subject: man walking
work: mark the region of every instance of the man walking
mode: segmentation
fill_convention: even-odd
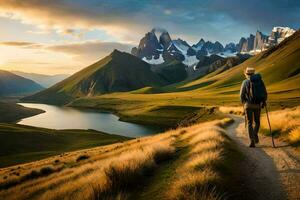
[[[249,137],[251,141],[249,147],[255,147],[255,143],[259,142],[258,134],[260,126],[260,118],[261,108],[262,108],[267,105],[266,104],[267,97],[267,93],[264,82],[263,81],[260,74],[255,74],[255,69],[253,68],[247,68],[245,71],[246,80],[243,81],[240,92],[240,99],[243,105],[244,105],[246,120],[248,131]]]

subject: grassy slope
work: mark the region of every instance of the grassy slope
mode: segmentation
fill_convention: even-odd
[[[167,83],[161,77],[150,70],[150,65],[134,56],[126,53],[115,50],[110,55],[88,67],[76,73],[70,77],[48,89],[34,95],[24,98],[25,101],[35,101],[53,104],[64,104],[78,97],[102,94],[119,91],[129,91],[134,90],[148,86],[152,86],[153,87],[165,85]]]
[[[121,141],[128,139],[122,136],[108,134],[91,130],[54,130],[20,125],[0,123],[0,167],[26,162],[32,161],[58,154],[79,149],[89,148],[102,145],[105,145]]]
[[[204,87],[199,87],[198,92],[205,92],[209,91],[213,94],[218,95],[222,95],[237,94],[239,90],[241,81],[244,79],[243,72],[246,67],[254,67],[257,72],[261,73],[271,95],[271,99],[280,98],[284,99],[289,98],[299,97],[300,84],[299,86],[300,76],[299,74],[300,70],[300,33],[299,31],[277,46],[252,58],[249,59],[243,63],[221,74],[210,74],[206,77],[180,86],[180,88],[184,88],[209,82],[212,83]]]
[[[12,123],[10,122],[15,122],[23,118],[24,118],[39,114],[45,111],[38,109],[27,108],[25,107],[12,102],[0,102],[0,122],[6,122]]]
[[[113,199],[117,196],[121,199],[197,199],[206,199],[210,196],[221,196],[225,194],[238,199],[245,192],[240,184],[232,177],[242,177],[239,171],[237,163],[242,159],[241,154],[235,149],[235,145],[224,135],[223,130],[218,127],[230,123],[226,121],[217,121],[174,130],[161,134],[128,141],[111,145],[75,152],[71,152],[65,155],[53,157],[43,160],[18,166],[2,169],[0,175],[0,198],[12,198],[19,199],[20,197],[28,199],[61,199],[73,197],[77,199]],[[86,155],[84,160],[78,160],[82,155]]]
[[[289,108],[282,110],[274,111],[269,113],[270,121],[272,129],[273,134],[277,137],[278,137],[284,141],[291,144],[295,147],[300,147],[300,106],[293,108]],[[262,116],[261,125],[262,133],[266,134],[266,135],[270,136],[268,122],[265,114]]]
[[[299,81],[300,83],[300,32],[298,31],[279,45],[247,60],[243,63],[228,70],[221,73],[217,71],[210,74],[202,78],[192,81],[179,83],[160,88],[161,89],[146,88],[136,91],[130,92],[109,94],[93,97],[87,97],[76,100],[69,105],[74,106],[84,106],[117,111],[122,116],[129,119],[133,117],[142,119],[143,121],[149,110],[166,106],[182,107],[189,106],[195,107],[210,106],[225,106],[239,105],[239,97],[238,95],[241,83],[244,78],[243,72],[246,67],[254,67],[262,75],[267,87],[269,94],[269,103],[272,111],[281,107],[292,107],[300,104],[300,98],[299,94],[300,88]],[[153,115],[151,121],[160,123],[160,115],[163,115],[163,111],[156,114],[158,115]]]
[[[128,92],[118,92],[90,97],[80,97],[69,103],[70,106],[87,107],[113,111],[118,113],[124,120],[129,120],[151,124],[169,125],[174,126],[181,119],[185,117],[187,113],[183,110],[187,108],[188,111],[196,111],[204,106],[230,106],[240,104],[238,94],[241,83],[244,78],[243,71],[247,66],[255,67],[258,72],[262,74],[263,78],[266,83],[269,94],[269,102],[272,111],[281,107],[292,107],[300,104],[299,92],[300,88],[299,81],[300,83],[300,59],[300,32],[298,32],[281,43],[281,44],[247,60],[243,63],[221,73],[217,71],[199,79],[191,81],[178,83],[159,88],[154,88],[148,87]],[[55,86],[69,85],[65,82],[71,82],[75,84],[81,76],[84,76],[94,68],[91,66],[78,73]],[[179,120],[169,120],[170,116],[166,116],[165,108],[170,112],[170,108],[175,108],[171,116]],[[65,103],[69,97],[62,96]],[[108,57],[99,62],[107,62]],[[50,88],[48,91],[57,91]],[[47,95],[42,95],[47,99]]]

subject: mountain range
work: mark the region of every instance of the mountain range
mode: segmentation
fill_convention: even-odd
[[[227,44],[224,46],[219,42],[205,41],[202,37],[197,44],[190,45],[185,41],[179,38],[180,39],[173,40],[170,35],[166,30],[159,32],[154,29],[147,33],[145,35],[140,41],[138,47],[132,47],[131,53],[141,59],[151,64],[160,64],[175,59],[188,66],[194,65],[205,56],[209,56],[215,54],[224,57],[233,56],[238,53],[249,54],[255,54],[278,44],[295,32],[295,30],[287,27],[274,27],[268,37],[258,30],[255,35],[252,34],[247,38],[242,37],[237,44],[232,42]]]
[[[12,71],[12,73],[34,81],[35,82],[39,84],[45,88],[48,88],[70,76],[71,75],[66,74],[48,75],[43,74],[29,73],[18,71]]]
[[[130,91],[146,87],[157,87],[166,85],[169,83],[151,70],[151,65],[127,53],[114,50],[111,54],[97,62],[89,66],[57,84],[49,88],[31,96],[23,98],[24,101],[35,101],[47,103],[62,104],[68,103],[70,101],[83,96],[92,96],[109,93]]]
[[[278,44],[270,47],[266,50],[251,57],[249,54],[237,53],[232,56],[227,57],[216,54],[212,54],[208,56],[201,56],[201,59],[192,67],[188,67],[179,59],[186,56],[176,51],[178,43],[184,44],[185,42],[181,40],[171,40],[168,33],[163,33],[158,41],[153,32],[146,34],[149,39],[151,45],[161,45],[161,48],[157,49],[147,47],[147,39],[145,39],[146,45],[141,44],[134,51],[135,55],[115,50],[108,56],[78,72],[66,79],[47,89],[30,96],[23,98],[23,101],[36,102],[64,105],[74,101],[76,106],[77,99],[86,99],[82,102],[93,100],[91,97],[98,96],[105,94],[109,97],[110,93],[124,92],[128,95],[139,95],[153,93],[165,93],[166,97],[170,92],[173,95],[183,95],[182,91],[189,91],[188,96],[203,92],[207,94],[209,92],[224,94],[237,94],[240,86],[240,82],[244,79],[243,70],[248,66],[254,67],[262,74],[270,92],[278,92],[281,94],[288,92],[293,94],[299,90],[299,66],[300,32],[298,31],[282,41],[277,37]],[[190,48],[186,48],[186,53],[190,53],[193,49],[211,45],[211,52],[216,52],[218,44],[206,42],[203,40],[199,40],[201,41]],[[163,63],[159,63],[151,65],[143,60],[150,58],[153,60],[163,59]],[[114,98],[118,98],[118,94],[112,94]],[[255,46],[262,45],[258,41]],[[229,43],[228,48],[234,48]],[[151,55],[155,53],[155,58]],[[170,48],[164,48],[169,45]]]
[[[4,96],[25,95],[31,94],[41,90],[44,89],[42,86],[35,82],[31,80],[17,75],[8,71],[0,70],[0,96]]]

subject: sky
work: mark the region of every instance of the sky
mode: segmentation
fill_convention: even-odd
[[[0,69],[9,70],[15,70],[27,72],[47,74],[71,74],[85,67],[106,56],[114,49],[130,52],[130,48],[137,45],[142,37],[153,28],[162,28],[167,30],[173,39],[181,38],[192,44],[198,42],[201,38],[212,41],[220,41],[223,45],[229,42],[238,42],[241,37],[247,37],[250,33],[254,33],[259,30],[268,35],[274,26],[286,26],[296,29],[300,29],[300,0],[294,0],[171,0],[38,0],[0,0]]]

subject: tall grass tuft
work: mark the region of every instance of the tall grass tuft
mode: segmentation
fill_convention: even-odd
[[[224,130],[218,126],[228,123],[231,121],[227,119],[220,122],[216,122],[215,124],[211,124],[207,126],[199,132],[190,130],[184,137],[190,150],[186,159],[178,170],[178,175],[173,185],[168,192],[168,199],[175,200],[194,200],[198,199],[205,200],[219,200],[224,199],[222,193],[220,180],[221,179],[218,167],[223,161],[223,154],[224,144],[227,139],[224,135]]]
[[[174,152],[174,148],[172,147],[170,142],[161,142],[163,143],[155,144],[147,148],[129,152],[122,155],[113,161],[111,163],[104,171],[104,181],[102,180],[102,184],[97,183],[93,187],[91,196],[93,200],[112,199],[116,199],[118,195],[123,194],[135,188],[144,178],[152,173],[155,168],[157,164],[170,158]]]
[[[273,131],[280,134],[279,136],[283,137],[286,141],[292,144],[296,144],[296,143],[300,142],[300,136],[299,132],[300,122],[300,106],[293,108],[289,108],[282,110],[270,112],[269,114],[272,130]],[[265,114],[262,118],[261,123],[262,128],[266,130],[269,129],[268,123],[266,115]]]

